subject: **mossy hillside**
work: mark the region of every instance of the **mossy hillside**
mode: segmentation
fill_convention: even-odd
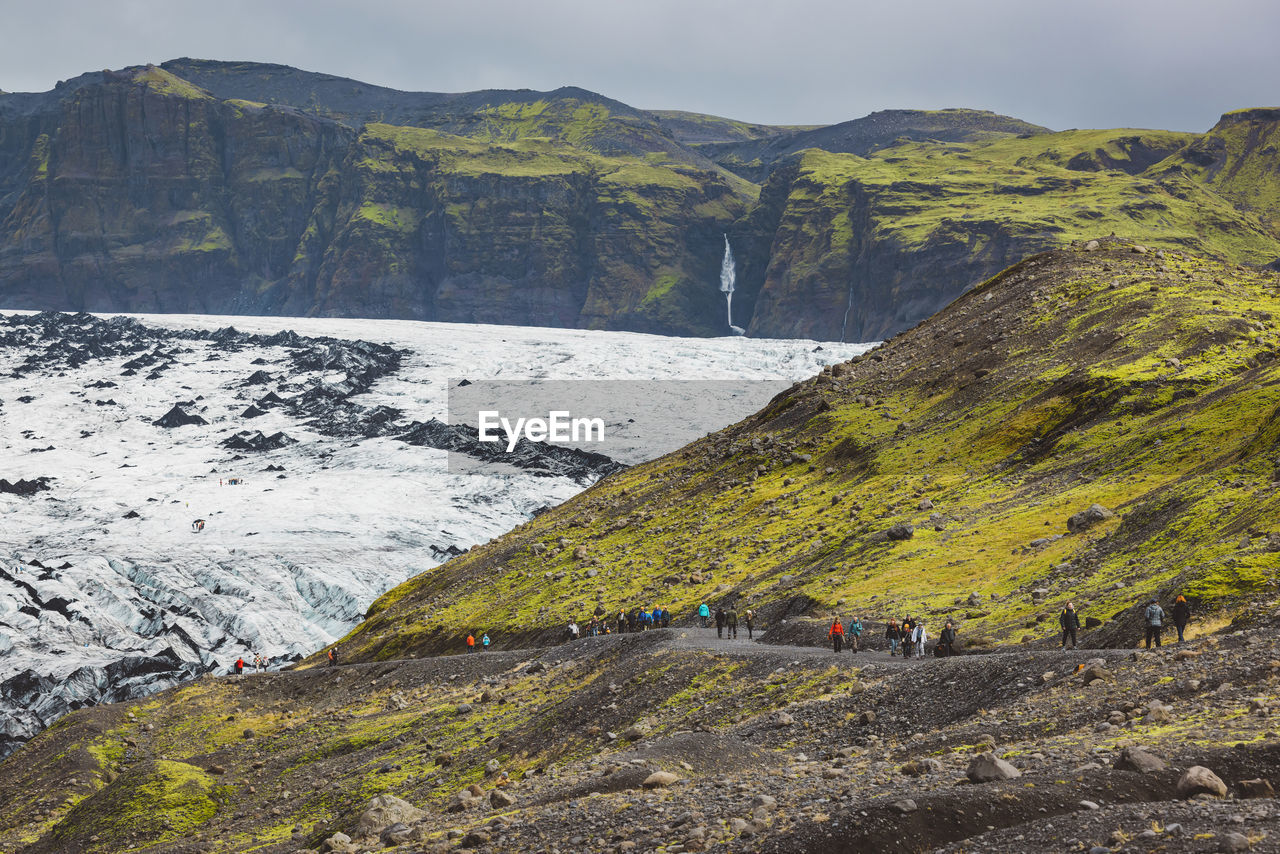
[[[1280,154],[1276,148],[1280,138],[1280,108],[1240,110],[1225,114],[1213,129],[1167,160],[1151,167],[1149,175],[1162,180],[1172,180],[1183,176],[1212,188],[1215,192],[1252,212],[1274,232],[1280,230]]]
[[[1071,598],[1084,613],[1131,632],[1129,608],[1142,596],[1186,588],[1200,610],[1235,614],[1276,596],[1277,426],[1279,399],[1276,275],[1169,251],[1137,253],[1131,243],[1106,243],[1100,251],[1073,250],[1042,256],[1015,267],[916,329],[847,367],[797,387],[754,417],[676,453],[611,477],[564,505],[391,592],[344,644],[354,656],[397,656],[428,649],[453,649],[466,628],[484,626],[502,643],[504,629],[555,628],[594,609],[661,605],[686,618],[704,601],[765,610],[800,607],[814,614],[858,611],[879,619],[911,612],[960,620],[963,633],[1011,641],[1052,634],[1055,609]],[[1083,533],[1066,535],[1066,518],[1096,502],[1119,515]],[[890,524],[914,524],[914,537],[898,543],[878,539]],[[588,547],[585,561],[572,557],[579,544]],[[977,591],[981,606],[959,605]]]
[[[472,783],[488,788],[497,780],[483,766],[496,758],[510,779],[542,774],[626,744],[610,740],[604,731],[622,732],[638,722],[655,738],[704,726],[736,725],[788,705],[847,690],[857,672],[816,662],[776,672],[774,666],[715,654],[663,650],[659,635],[550,655],[546,674],[524,673],[527,658],[489,653],[466,661],[470,676],[426,661],[201,681],[146,701],[74,714],[24,748],[25,766],[18,778],[12,762],[3,766],[0,783],[7,794],[21,787],[32,799],[0,806],[0,846],[36,842],[32,851],[62,850],[73,845],[88,851],[115,851],[164,843],[182,836],[213,851],[293,851],[307,838],[314,844],[346,823],[371,797],[388,791],[428,809],[442,810],[457,789]],[[84,775],[72,784],[55,754],[111,756],[98,778]],[[72,802],[45,817],[37,804]]]
[[[144,839],[150,842],[165,842],[180,838],[206,823],[217,813],[222,793],[213,776],[187,763],[168,760],[156,760],[137,763],[97,793],[76,804],[51,833],[52,839],[62,841],[94,838],[93,849],[115,851],[128,847],[133,840]]]
[[[1152,245],[1236,262],[1267,263],[1280,256],[1280,236],[1264,222],[1201,182],[1182,175],[1132,174],[1188,137],[1164,132],[1117,130],[1050,133],[983,143],[906,142],[862,157],[814,150],[801,153],[790,168],[776,172],[761,199],[785,196],[779,216],[750,239],[769,242],[769,264],[744,285],[760,289],[750,333],[867,341],[890,336],[943,306],[967,288],[1031,253],[1112,232]],[[892,295],[893,312],[883,310],[886,294]]]

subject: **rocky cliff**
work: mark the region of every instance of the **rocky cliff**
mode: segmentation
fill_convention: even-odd
[[[0,94],[0,304],[10,308],[358,316],[616,329],[695,335],[726,334],[717,274],[726,232],[741,262],[734,320],[756,336],[874,340],[910,327],[1018,258],[1087,235],[1111,233],[1235,262],[1266,264],[1279,258],[1272,110],[1231,113],[1204,137],[1156,131],[1075,131],[1060,133],[982,110],[886,111],[831,127],[783,129],[688,113],[646,112],[584,90],[409,93],[281,66],[182,59],[166,64],[86,74],[42,94]]]

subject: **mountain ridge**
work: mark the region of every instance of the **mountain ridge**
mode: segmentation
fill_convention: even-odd
[[[13,308],[363,316],[613,329],[709,336],[729,333],[717,274],[726,234],[740,260],[734,323],[759,336],[875,340],[904,330],[1025,255],[1108,230],[1158,246],[1260,265],[1280,260],[1280,191],[1273,176],[1274,109],[1233,112],[1205,135],[1133,130],[1055,132],[991,112],[890,110],[824,128],[781,128],[689,113],[640,110],[583,89],[411,93],[278,65],[178,59],[161,64],[81,75],[46,93],[0,95],[0,301]]]

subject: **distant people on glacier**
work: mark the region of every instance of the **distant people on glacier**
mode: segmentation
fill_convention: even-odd
[[[200,532],[204,530],[205,524],[205,519],[197,519],[192,521],[192,532]]]

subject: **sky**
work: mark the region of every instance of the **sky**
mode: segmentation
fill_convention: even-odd
[[[1271,0],[1070,0],[886,0],[874,3],[849,0],[469,0],[361,0],[221,0],[210,2],[122,0],[106,3],[0,0],[0,90],[41,91],[86,71],[160,62],[182,56],[281,63],[401,89],[452,92],[491,88],[551,89],[573,84],[645,109],[681,109],[770,124],[830,124],[882,109],[986,108],[1050,127],[1133,127],[1204,131],[1229,109],[1280,104],[1279,4]]]

